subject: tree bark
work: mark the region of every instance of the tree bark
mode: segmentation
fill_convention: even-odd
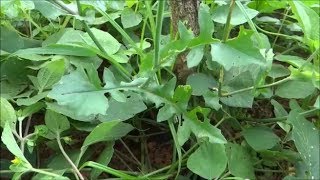
[[[171,20],[173,31],[173,36],[176,37],[178,30],[178,23],[179,21],[184,22],[187,27],[187,28],[191,29],[196,37],[199,33],[198,14],[199,0],[170,0],[171,14]],[[186,61],[186,57],[188,53],[188,51],[186,51],[181,53],[177,56],[174,71],[177,76],[179,82],[184,84],[189,74],[190,75],[193,71],[193,69],[189,69],[187,66]]]

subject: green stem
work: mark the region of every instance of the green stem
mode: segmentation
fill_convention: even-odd
[[[170,129],[174,142],[178,156],[178,169],[175,179],[177,179],[177,178],[180,173],[182,161],[182,157],[181,146],[179,145],[178,138],[173,122],[173,119],[169,119],[168,123],[170,128]],[[174,169],[174,167],[170,169],[167,173],[167,174],[171,174]]]
[[[154,51],[154,68],[158,66],[160,62],[160,38],[162,29],[163,17],[163,13],[166,0],[163,0],[159,1],[157,14],[156,25],[156,31],[154,45],[155,50]],[[162,78],[161,77],[160,71],[158,71],[158,79]]]
[[[113,27],[123,36],[136,51],[138,55],[143,56],[144,56],[144,52],[140,49],[130,37],[118,24],[118,23],[113,20],[110,15],[109,15],[105,12],[99,8],[97,6],[96,9],[100,13],[105,17],[106,17]]]
[[[281,31],[284,23],[286,19],[289,12],[290,7],[288,8],[286,8],[284,16],[281,22],[281,24],[279,28],[277,33],[280,34]],[[273,49],[277,41],[279,36],[277,35],[274,40],[272,46]]]
[[[43,169],[38,169],[32,168],[31,171],[42,174],[54,177],[61,178],[65,178],[62,176],[57,174],[42,170]]]
[[[242,120],[249,121],[258,122],[269,123],[283,121],[287,120],[288,116],[283,116],[281,117],[272,118],[258,119],[244,119]],[[305,117],[309,117],[314,115],[320,111],[318,108],[313,109],[309,110],[299,113],[299,115]]]
[[[264,86],[259,86],[257,87],[253,86],[246,88],[242,89],[227,93],[222,94],[222,97],[225,97],[240,93],[252,90],[256,88],[257,89],[261,89],[270,87],[278,85],[286,82],[292,79],[291,78],[290,76],[288,77],[283,79],[270,84],[262,85]]]
[[[276,33],[268,31],[265,30],[256,25],[254,26],[260,31],[266,34],[267,34],[283,37],[289,39],[291,39],[296,40],[301,42],[302,40],[303,39],[293,36],[291,36],[283,34]]]
[[[229,10],[226,22],[224,29],[224,33],[223,35],[222,42],[225,43],[228,39],[230,33],[231,27],[231,22],[232,12],[234,8],[235,2],[235,0],[232,0],[230,4]],[[224,79],[224,69],[222,65],[220,68],[219,78],[218,87],[218,92],[219,98],[222,94],[222,86]]]
[[[145,3],[148,15],[150,26],[150,30],[152,34],[153,39],[155,39],[155,34],[154,30],[155,28],[155,24],[153,16],[151,4],[150,5],[151,1],[149,0],[145,0]]]
[[[64,150],[60,140],[60,133],[58,132],[56,132],[56,137],[59,148],[61,152],[65,158],[71,166],[72,168],[80,179],[83,180],[84,180],[84,178],[76,166],[72,161]]]

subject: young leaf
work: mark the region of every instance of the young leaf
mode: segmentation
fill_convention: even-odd
[[[251,156],[247,149],[237,144],[228,143],[227,145],[226,143],[226,148],[228,160],[228,168],[232,175],[246,179],[255,179],[255,177],[253,165],[251,158]]]
[[[258,151],[270,149],[276,145],[280,140],[280,139],[277,135],[272,132],[272,129],[269,128],[264,126],[258,126],[256,127],[251,127],[243,130],[242,133],[242,134],[247,142],[254,150]]]
[[[188,159],[187,164],[188,169],[202,177],[208,179],[212,179],[216,177],[218,177],[223,173],[226,168],[227,164],[227,158],[225,150],[225,146],[222,144],[214,144],[207,142],[203,142],[200,146]]]
[[[297,110],[293,110],[289,113],[288,120],[292,125],[293,127],[292,134],[292,138],[296,147],[299,152],[302,159],[307,169],[308,173],[307,173],[309,176],[303,178],[312,179],[319,179],[320,177],[319,170],[320,162],[319,157],[320,153],[319,149],[320,135],[319,131],[311,122],[307,120],[302,116],[301,116]]]
[[[50,110],[47,110],[45,116],[45,121],[46,125],[50,131],[54,132],[55,134],[56,132],[60,133],[70,128],[70,125],[68,119],[64,116],[60,114]]]
[[[135,12],[130,8],[124,8],[126,9],[122,10],[121,17],[121,22],[124,28],[130,28],[138,25],[142,20],[142,15],[140,14],[141,13]]]
[[[15,111],[11,104],[8,101],[2,97],[0,97],[0,119],[1,125],[2,129],[5,125],[7,121],[9,125],[13,130],[15,127],[15,126],[17,119]]]

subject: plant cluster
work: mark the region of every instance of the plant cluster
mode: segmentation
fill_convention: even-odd
[[[1,81],[0,108],[1,132],[1,178],[18,179],[98,179],[105,178],[136,179],[277,179],[293,180],[298,179],[320,179],[319,171],[320,109],[319,1],[315,1],[221,0],[204,0],[199,4],[198,15],[199,33],[194,33],[185,22],[179,21],[177,36],[172,33],[170,6],[168,1],[146,0],[93,1],[75,0],[7,0],[1,2]],[[161,167],[149,162],[148,140],[155,136],[159,139],[169,137],[171,163]],[[185,53],[185,64],[194,72],[181,81],[174,72],[177,55]],[[119,169],[109,162],[116,156],[127,168]],[[118,151],[115,144],[121,144],[125,153]],[[128,141],[134,141],[136,145],[129,146]]]

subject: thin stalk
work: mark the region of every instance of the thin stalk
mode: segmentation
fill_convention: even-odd
[[[62,179],[60,178],[65,178],[63,176],[50,172],[40,169],[32,168],[31,171],[42,174],[54,177],[58,178]]]
[[[222,94],[222,97],[225,97],[240,93],[247,91],[253,90],[254,88],[259,89],[267,88],[270,87],[278,85],[286,82],[292,79],[291,78],[290,76],[288,77],[283,79],[270,84],[268,84],[260,86],[257,87],[253,86],[246,88],[242,89],[227,93]]]
[[[154,53],[154,67],[157,67],[159,65],[160,57],[160,39],[162,27],[163,20],[163,16],[164,6],[166,1],[165,0],[161,0],[160,2],[159,0],[158,9],[156,23],[156,31],[154,45],[155,50]]]
[[[222,42],[225,43],[228,39],[230,33],[231,27],[231,22],[232,12],[234,8],[235,2],[235,0],[232,0],[230,4],[229,10],[226,22],[224,29],[224,33],[223,35]],[[224,79],[224,69],[222,65],[220,68],[219,78],[218,87],[218,92],[219,98],[222,94],[222,86]]]
[[[254,26],[260,31],[266,34],[267,34],[283,37],[289,39],[297,40],[298,41],[302,42],[302,39],[294,36],[291,36],[283,34],[271,32],[263,29],[256,25]]]
[[[301,72],[307,64],[307,63],[312,61],[315,56],[316,58],[316,56],[319,52],[319,48],[317,48],[308,58],[298,70]]]
[[[117,25],[119,24],[113,20],[110,15],[109,15],[105,12],[104,11],[97,7],[96,6],[96,10],[100,13],[105,17],[106,17],[113,27],[123,36],[136,51],[138,55],[143,56],[144,56],[144,52],[140,49],[130,37],[121,27],[121,26]]]
[[[150,5],[151,1],[147,0],[145,0],[146,9],[147,11],[150,25],[150,29],[153,39],[155,39],[155,34],[154,30],[155,28],[155,24],[153,16],[151,4]]]
[[[181,167],[182,161],[182,157],[181,146],[179,144],[177,134],[173,123],[173,119],[170,119],[168,122],[170,129],[174,142],[178,156],[178,169],[177,173],[175,177],[175,179],[177,179],[179,174],[180,174]],[[166,173],[171,175],[172,171],[176,168],[172,166],[172,168]]]
[[[286,8],[284,16],[281,22],[281,24],[279,28],[277,33],[280,34],[281,31],[284,23],[288,15],[290,7],[288,8]],[[279,36],[277,35],[274,40],[272,46],[273,49],[277,41]]]
[[[123,145],[125,148],[136,162],[140,167],[141,165],[141,163],[132,152],[130,149],[122,139],[120,139],[120,141]]]
[[[84,178],[76,166],[72,161],[64,150],[60,140],[60,133],[58,132],[57,131],[56,136],[57,142],[60,150],[63,155],[68,162],[71,166],[72,168],[75,172],[78,177],[82,180],[84,180]]]
[[[28,132],[29,130],[32,117],[32,116],[33,115],[29,116],[27,122],[24,133],[24,137],[28,135]]]
[[[257,119],[243,119],[246,121],[258,122],[269,123],[283,121],[287,120],[288,116],[284,116],[280,117],[273,118]],[[320,111],[320,110],[316,108],[314,109],[309,110],[299,113],[299,115],[305,117],[309,117],[314,115]]]

